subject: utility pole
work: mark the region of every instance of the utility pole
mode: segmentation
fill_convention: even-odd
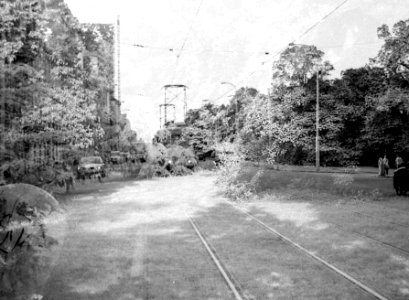
[[[317,67],[316,76],[316,172],[319,172],[320,170],[320,154],[319,133],[319,73],[320,73],[318,68]]]

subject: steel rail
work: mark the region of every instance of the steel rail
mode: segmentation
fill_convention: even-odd
[[[384,221],[383,222],[392,224],[407,228],[409,228],[409,225],[401,223],[388,220],[384,219],[385,218],[378,217],[368,214],[360,212],[354,211],[355,210],[344,209],[344,211],[351,212],[355,214],[361,215],[364,216],[375,219],[380,220]]]
[[[356,279],[347,273],[341,270],[334,265],[321,258],[302,246],[279,232],[259,219],[243,209],[227,201],[226,202],[234,208],[246,215],[254,221],[269,231],[277,235],[282,239],[311,257],[324,265],[328,268],[340,275],[354,284],[363,290],[377,299],[382,300],[389,300],[385,297],[357,279]]]
[[[399,247],[377,239],[372,237],[358,232],[353,230],[349,230],[347,229],[343,226],[337,223],[330,221],[326,221],[326,222],[335,226],[340,231],[355,235],[362,238],[365,238],[371,241],[375,242],[393,249],[398,251],[404,254],[405,255],[409,255],[409,251],[405,249]]]
[[[233,282],[229,273],[223,266],[219,259],[217,257],[214,252],[215,252],[208,243],[205,238],[202,234],[198,227],[195,223],[192,218],[188,216],[189,221],[194,230],[209,254],[219,271],[222,276],[233,293],[236,300],[245,300],[245,299],[241,294],[234,283]]]

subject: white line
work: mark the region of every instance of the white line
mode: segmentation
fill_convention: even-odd
[[[319,257],[300,245],[287,237],[283,235],[268,225],[263,222],[244,210],[227,201],[226,202],[252,219],[261,225],[268,230],[279,236],[284,240],[288,242],[294,246],[307,254],[320,262],[329,268],[341,275],[345,278],[358,286],[370,294],[381,300],[389,300],[372,289],[356,279]]]
[[[230,279],[220,262],[214,254],[210,247],[202,235],[192,219],[189,216],[189,220],[192,226],[211,257],[213,261],[216,265],[219,271],[222,275],[229,287],[232,291],[234,295],[237,300],[244,300]]]

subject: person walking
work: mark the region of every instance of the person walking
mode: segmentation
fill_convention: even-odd
[[[388,176],[389,167],[389,163],[386,154],[383,159],[383,162],[385,171],[385,175]]]
[[[378,162],[378,168],[379,170],[378,175],[383,177],[384,175],[385,177],[385,171],[383,159],[382,157],[379,157]]]

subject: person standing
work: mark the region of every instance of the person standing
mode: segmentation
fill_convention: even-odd
[[[379,171],[378,175],[383,177],[384,175],[385,177],[385,171],[383,159],[382,157],[379,157],[378,162],[378,167]]]
[[[385,175],[388,176],[389,164],[386,154],[383,159],[383,162],[385,171]]]
[[[402,166],[403,166],[403,159],[399,156],[397,156],[395,160],[396,168],[397,169]]]

